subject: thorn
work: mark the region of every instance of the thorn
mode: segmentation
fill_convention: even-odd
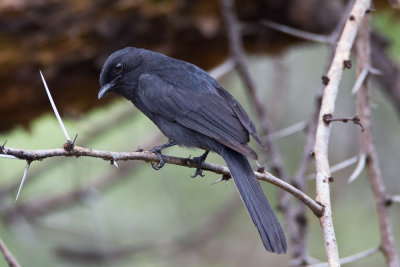
[[[7,140],[4,141],[6,142],[2,143],[4,144],[0,146],[0,154],[7,154],[4,150],[5,146],[7,142]]]
[[[144,151],[142,147],[140,146],[139,145],[136,151],[137,152],[143,152]]]
[[[212,185],[216,184],[223,181],[226,181],[227,184],[228,182],[231,177],[230,175],[223,175],[221,178],[211,184]]]
[[[256,171],[260,173],[264,173],[265,171],[265,167],[259,164],[257,160],[256,162],[257,166],[257,170]]]
[[[117,169],[119,167],[115,159],[113,158],[110,162],[110,164],[116,167]]]
[[[351,91],[351,94],[354,95],[358,92],[365,80],[369,72],[370,72],[369,67],[365,67],[358,76],[355,83],[354,83],[353,87]]]
[[[74,138],[72,142],[72,145],[74,145],[77,138],[78,137],[78,133],[77,133]]]
[[[11,155],[3,154],[0,153],[0,158],[4,158],[15,159],[19,159],[16,157]]]
[[[369,68],[369,72],[374,75],[383,75],[384,72],[382,70],[378,69],[375,68],[370,66]]]
[[[353,172],[349,178],[347,182],[347,184],[349,184],[355,181],[360,175],[363,169],[365,168],[367,157],[365,153],[360,153],[357,166],[356,167]]]
[[[71,140],[68,134],[60,116],[57,109],[52,97],[51,94],[41,70],[39,70],[42,80],[43,83],[45,88],[51,105],[62,130],[67,141],[71,142]]]
[[[393,199],[389,197],[387,197],[384,201],[383,203],[385,207],[390,207],[393,203]]]
[[[26,167],[20,184],[17,194],[15,201],[15,203],[16,203],[18,199],[23,185],[26,179],[27,173],[30,166],[31,162],[32,161],[28,160],[26,162]]]

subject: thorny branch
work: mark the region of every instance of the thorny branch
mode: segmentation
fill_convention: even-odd
[[[375,201],[377,211],[381,242],[380,248],[386,260],[387,266],[394,267],[400,266],[400,262],[393,233],[393,228],[391,223],[387,201],[387,195],[374,142],[372,133],[370,100],[369,95],[368,81],[366,78],[358,90],[356,101],[357,111],[365,127],[364,133],[360,135],[361,141],[361,147],[362,153],[366,155],[366,162],[367,174],[371,187]],[[362,22],[356,42],[356,54],[358,66],[358,74],[361,75],[363,70],[370,65],[370,35],[369,16],[366,16]]]
[[[158,163],[158,159],[157,155],[148,151],[124,152],[113,152],[96,150],[80,147],[75,145],[71,151],[67,151],[63,149],[33,150],[27,150],[5,147],[4,152],[8,155],[14,156],[20,159],[34,161],[41,160],[52,157],[69,156],[80,157],[82,156],[103,159],[112,162],[116,161],[137,160]],[[257,179],[271,183],[292,194],[306,205],[318,216],[322,215],[323,208],[308,196],[299,190],[287,183],[267,172],[255,172]],[[193,168],[197,168],[198,162],[195,160],[188,158],[181,158],[169,156],[163,156],[166,163]],[[230,177],[230,173],[227,167],[216,164],[207,163],[203,163],[202,168],[204,170]]]
[[[327,259],[329,266],[340,266],[338,250],[332,219],[332,212],[330,200],[330,196],[329,179],[331,175],[328,158],[328,149],[330,130],[330,126],[325,123],[323,119],[325,114],[334,114],[336,98],[344,67],[343,62],[349,59],[351,49],[361,21],[370,5],[370,0],[356,0],[348,20],[339,39],[330,68],[325,76],[326,78],[324,82],[325,86],[319,115],[314,148],[316,172],[316,192],[317,190],[316,200],[325,207],[325,212],[320,218],[320,223],[322,228]]]
[[[306,240],[307,220],[304,206],[297,202],[292,206],[288,208],[288,228],[291,229],[290,238],[290,242],[292,245],[292,264],[295,266],[301,266],[308,262]],[[319,113],[322,101],[323,87],[321,87],[316,96],[314,107],[311,117],[307,123],[306,132],[307,134],[302,156],[299,165],[293,178],[293,184],[299,189],[304,192],[306,189],[306,183],[308,179],[307,173],[313,154],[312,152],[314,147]],[[344,26],[347,21],[354,3],[354,1],[349,1],[346,7],[342,17],[331,34],[329,35],[330,53],[329,61],[330,63],[335,52],[336,44],[338,41],[343,30]]]
[[[19,219],[23,216],[33,218],[44,215],[53,211],[73,204],[87,196],[92,192],[94,187],[98,191],[103,191],[108,188],[123,180],[124,174],[133,170],[138,165],[132,164],[127,164],[121,166],[111,174],[107,174],[101,177],[98,177],[95,182],[89,184],[57,195],[45,197],[45,198],[33,200],[20,204],[2,209],[0,209],[0,213],[4,215],[8,222],[12,222],[17,219]],[[161,141],[162,137],[161,132],[152,138],[144,147],[152,147]],[[63,158],[59,158],[60,161]]]

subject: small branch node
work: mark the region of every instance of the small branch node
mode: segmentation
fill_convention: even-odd
[[[322,217],[324,215],[325,211],[325,205],[321,204],[323,203],[319,201],[314,201],[322,207],[322,212],[320,214],[314,213],[318,218]]]
[[[329,125],[330,123],[333,119],[333,115],[331,114],[324,114],[322,118],[325,124]]]
[[[383,204],[385,207],[389,207],[392,206],[393,202],[393,199],[389,196],[388,196],[384,199]]]
[[[256,161],[257,165],[257,170],[256,171],[260,173],[264,173],[265,171],[265,167],[261,165],[257,162]]]
[[[346,69],[351,69],[352,65],[352,64],[351,60],[344,60],[343,63],[343,67]]]
[[[67,141],[63,146],[64,150],[68,152],[70,152],[74,149],[74,145],[72,141],[71,140],[67,140]]]
[[[328,85],[330,80],[328,76],[324,75],[321,77],[323,85]]]

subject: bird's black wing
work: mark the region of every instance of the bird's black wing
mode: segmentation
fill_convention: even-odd
[[[190,90],[183,88],[178,88],[166,82],[156,75],[146,74],[142,74],[139,79],[139,83],[138,94],[140,99],[150,111],[168,120],[175,121],[183,126],[205,135],[251,158],[256,159],[257,155],[247,144],[249,141],[249,132],[238,117],[227,101],[215,91],[204,89],[204,91],[194,90]]]
[[[256,128],[254,124],[243,108],[237,100],[228,92],[224,89],[216,82],[215,82],[214,86],[218,92],[221,97],[223,97],[235,113],[238,118],[246,129],[247,129],[249,133],[260,145],[262,147],[265,149],[267,148],[265,146],[259,138],[257,132]]]

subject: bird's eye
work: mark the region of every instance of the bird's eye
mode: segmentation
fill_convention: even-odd
[[[123,69],[123,65],[121,63],[117,63],[119,64],[116,64],[113,68],[114,71],[118,73],[120,73]]]

